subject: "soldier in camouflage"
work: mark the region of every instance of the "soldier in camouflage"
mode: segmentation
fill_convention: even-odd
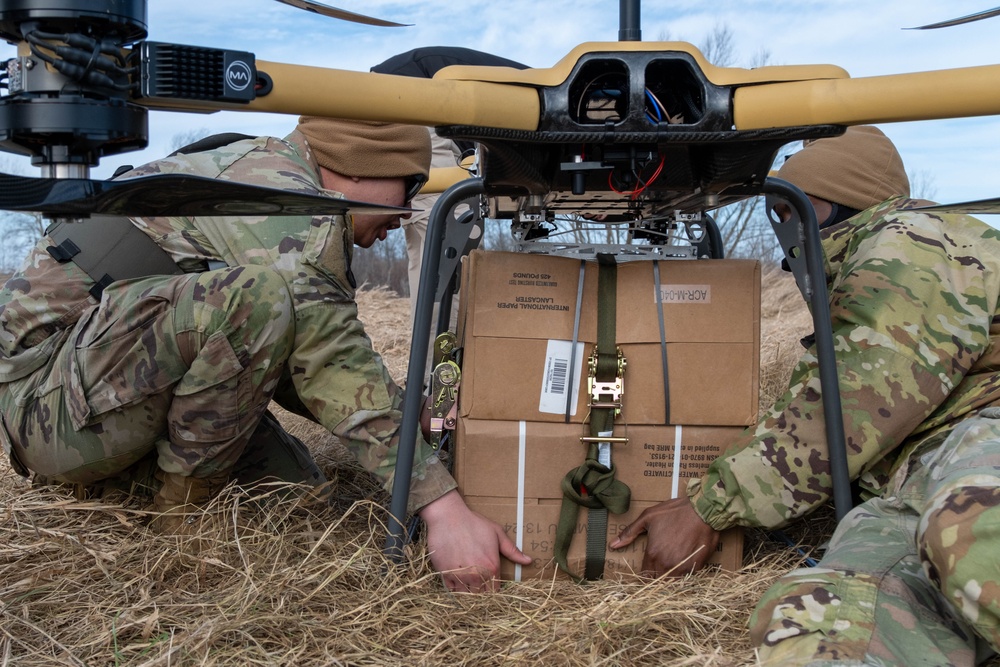
[[[1000,238],[1000,232],[969,216],[915,211],[904,169],[893,144],[875,127],[856,127],[839,137],[814,141],[789,158],[778,174],[808,194],[821,222],[850,472],[867,498],[841,521],[819,566],[789,572],[769,590],[751,618],[751,635],[764,665],[975,665],[1000,649]],[[718,542],[718,531],[733,526],[777,528],[802,518],[829,500],[832,492],[815,347],[810,347],[796,367],[784,397],[688,487],[688,497],[662,503],[643,514],[610,546],[621,547],[648,531],[644,568],[657,574],[686,572],[700,567]]]
[[[128,482],[134,491],[146,486],[161,514],[153,526],[161,530],[181,530],[191,510],[203,504],[233,479],[244,485],[272,478],[320,487],[326,482],[306,449],[266,413],[270,400],[320,423],[344,442],[361,463],[391,488],[401,419],[402,391],[394,384],[359,321],[351,263],[353,244],[369,247],[399,225],[399,214],[345,216],[210,216],[137,219],[134,224],[163,248],[185,273],[117,281],[104,288],[99,304],[90,292],[95,281],[71,261],[59,261],[48,251],[53,242],[44,237],[0,293],[0,436],[15,468],[53,482],[89,485]],[[426,128],[304,117],[287,138],[247,138],[213,150],[186,152],[136,169],[124,176],[182,173],[401,207],[428,171],[430,148]],[[469,511],[451,477],[427,444],[418,438],[409,508],[425,520],[432,561],[454,591],[494,588],[501,554],[528,563],[500,527]]]

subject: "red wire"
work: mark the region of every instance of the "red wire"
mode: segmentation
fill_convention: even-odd
[[[656,167],[656,171],[654,171],[652,176],[649,177],[649,180],[642,184],[642,188],[637,188],[632,194],[632,199],[635,199],[658,178],[663,170],[663,165],[666,160],[666,155],[660,157],[660,163]]]
[[[619,190],[613,185],[612,181],[613,171],[609,172],[608,181],[609,188],[616,193],[621,194],[630,195],[631,199],[635,199],[657,179],[663,170],[665,163],[665,156],[661,156],[658,166],[650,178],[639,187],[629,192]]]

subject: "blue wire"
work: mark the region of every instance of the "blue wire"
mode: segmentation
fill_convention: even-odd
[[[655,124],[662,121],[662,115],[658,103],[648,88],[644,90],[646,95],[656,113],[656,118],[655,122],[652,115],[647,111],[646,116],[650,123]]]
[[[818,561],[808,556],[806,552],[797,546],[786,534],[779,530],[775,530],[768,533],[775,541],[782,543],[790,547],[804,559],[804,563],[809,567],[816,567],[819,563]]]

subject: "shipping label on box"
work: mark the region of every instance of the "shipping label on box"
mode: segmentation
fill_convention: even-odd
[[[679,261],[659,261],[660,281],[656,283],[651,260],[625,263],[618,267],[616,339],[626,358],[623,404],[626,421],[632,424],[750,425],[756,421],[759,366],[759,262],[744,260]],[[598,269],[595,263],[558,257],[477,251],[471,254],[464,268],[467,299],[462,309],[463,380],[459,396],[460,415],[474,419],[584,422],[588,414],[586,359],[596,342]]]
[[[536,560],[532,566],[518,571],[525,577],[551,573],[554,566],[550,563],[562,499],[561,482],[567,473],[584,462],[589,446],[579,440],[585,428],[578,424],[495,421],[460,419],[456,435],[454,469],[459,489],[469,506],[504,526],[522,549]],[[611,455],[617,478],[630,487],[632,500],[630,510],[624,515],[609,515],[609,535],[613,538],[644,509],[667,499],[684,496],[688,482],[703,475],[712,461],[722,454],[742,431],[742,427],[618,426],[613,435],[628,438],[628,443],[613,444]],[[607,552],[606,572],[621,574],[641,569],[644,537],[626,550]],[[742,532],[728,530],[718,552],[710,561],[728,569],[739,569],[742,556]],[[569,551],[573,572],[582,572],[588,510],[580,508],[578,531]],[[505,577],[514,577],[513,564],[506,563]]]
[[[469,337],[538,338],[572,340],[577,317],[577,306],[582,268],[585,289],[596,294],[597,263],[560,257],[475,250],[468,256],[469,278],[467,284],[469,291],[467,342]],[[580,313],[580,341],[596,341],[596,312],[591,301]]]
[[[571,380],[583,377],[586,354],[586,347],[584,343],[577,343],[575,347],[571,341],[547,340],[544,365],[541,377],[541,389],[539,399],[538,411],[545,414],[550,414],[575,416],[579,405],[580,383]]]

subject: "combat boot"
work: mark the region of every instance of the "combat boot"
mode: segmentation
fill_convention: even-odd
[[[159,471],[155,474],[162,484],[153,499],[154,510],[159,513],[150,523],[150,529],[162,534],[191,534],[201,529],[204,510],[211,500],[225,487],[229,480],[229,472],[203,478],[198,478]]]

